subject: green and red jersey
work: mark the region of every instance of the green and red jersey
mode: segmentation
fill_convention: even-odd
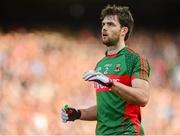
[[[123,99],[119,96],[109,90],[109,88],[101,85],[97,83],[95,83],[96,92],[97,106],[97,118],[96,135],[125,135],[123,134],[132,135],[143,135],[144,133],[141,123],[141,114],[140,107],[141,106],[132,104]],[[136,53],[132,50],[127,47],[122,48],[117,54],[111,55],[107,55],[97,63],[95,70],[100,72],[113,79],[119,82],[128,86],[131,86],[131,81],[136,78],[142,79],[148,81],[150,73],[150,67],[148,61],[143,57]]]

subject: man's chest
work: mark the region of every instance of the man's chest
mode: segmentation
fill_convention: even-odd
[[[106,59],[102,61],[97,65],[96,70],[97,71],[103,73],[105,75],[123,75],[127,74],[127,68],[125,60],[123,57],[119,57],[121,58],[110,59]]]
[[[131,86],[131,77],[128,73],[126,62],[124,58],[122,56],[121,58],[111,59],[106,59],[102,61],[99,63],[98,64],[95,70],[102,73],[103,74],[112,79],[115,81],[122,83],[126,85]],[[95,87],[97,90],[97,92],[107,90],[108,88],[104,86],[100,85],[97,83],[95,83]]]

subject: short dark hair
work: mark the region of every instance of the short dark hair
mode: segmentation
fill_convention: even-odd
[[[108,5],[103,9],[102,8],[101,15],[101,19],[104,19],[105,16],[112,15],[116,15],[118,16],[120,25],[123,26],[128,27],[128,31],[125,37],[125,42],[128,39],[133,29],[134,24],[134,20],[131,13],[129,9],[129,7],[124,6]]]

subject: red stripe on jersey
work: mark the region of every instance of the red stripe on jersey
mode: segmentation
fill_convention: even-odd
[[[148,77],[148,66],[147,61],[143,61],[145,62],[145,78],[147,81]]]
[[[96,89],[96,93],[102,92],[105,91],[110,91],[108,87],[103,87],[105,88],[100,88]]]
[[[145,57],[141,57],[142,61],[142,63],[141,70],[140,68],[143,78],[143,79],[147,80],[148,78],[148,66],[147,61],[143,58]]]
[[[116,57],[118,53],[114,53],[116,54],[108,54],[107,57],[111,58]]]
[[[145,62],[143,56],[142,58],[142,65],[141,69],[143,77],[144,80],[145,78]]]
[[[143,72],[142,74],[143,64],[143,60],[141,56],[140,58],[140,78],[143,78]]]
[[[134,54],[138,54],[138,53],[131,49],[132,48],[127,48],[128,51]]]
[[[144,59],[143,60],[144,65],[143,63],[144,68],[143,66],[144,69],[143,71],[144,73],[144,79],[146,79],[146,63]]]
[[[119,82],[128,86],[131,86],[131,77],[128,75],[118,76],[120,75],[105,75],[108,77],[114,80],[115,81]],[[103,86],[101,85],[96,82],[95,81],[94,86],[96,90],[96,92],[107,91],[109,91],[109,88],[105,86]]]
[[[140,77],[138,78],[142,79],[140,78],[147,80],[148,80],[148,64],[146,60],[142,57],[140,57],[140,69],[139,71]],[[136,78],[138,77],[135,75],[134,74],[131,78],[131,81]]]
[[[139,135],[140,135],[140,126],[141,114],[140,107],[138,105],[134,105],[128,102],[127,103],[125,107],[125,110],[124,117],[130,119],[134,124],[134,126],[136,130],[136,134]]]

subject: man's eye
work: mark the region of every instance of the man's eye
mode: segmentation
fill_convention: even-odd
[[[108,23],[109,26],[112,26],[114,24],[112,23]]]

